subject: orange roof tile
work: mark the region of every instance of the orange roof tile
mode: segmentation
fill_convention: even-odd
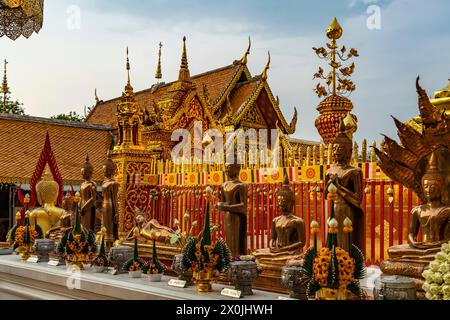
[[[0,144],[2,148],[0,155],[0,182],[21,183],[27,183],[32,176],[45,142],[46,132],[49,132],[50,140],[59,170],[65,183],[77,183],[82,181],[81,170],[87,153],[89,153],[90,160],[94,167],[94,180],[103,181],[102,167],[106,159],[106,154],[112,142],[111,127],[92,125],[84,123],[77,123],[25,116],[0,114]]]

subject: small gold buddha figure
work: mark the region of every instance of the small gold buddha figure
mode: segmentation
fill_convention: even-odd
[[[81,171],[84,181],[80,186],[81,204],[81,210],[82,224],[85,228],[90,230],[95,231],[96,204],[97,194],[97,187],[96,183],[92,179],[93,171],[94,169],[92,165],[89,160],[89,156],[86,156],[86,160],[83,168]]]
[[[241,166],[235,160],[234,163],[226,164],[225,170],[226,174],[230,180],[224,183],[221,189],[221,201],[215,205],[217,210],[224,211],[224,220],[225,224],[224,228],[225,234],[225,239],[233,257],[247,254],[247,186],[238,179]]]
[[[277,195],[277,204],[278,208],[283,214],[273,219],[271,226],[271,231],[270,252],[275,253],[287,253],[291,255],[301,253],[305,243],[305,225],[303,219],[293,215],[293,210],[295,203],[295,195],[289,185],[289,180],[287,175],[285,175],[284,182],[282,188]]]
[[[37,218],[37,223],[42,229],[44,236],[51,228],[60,226],[60,218],[67,213],[64,209],[56,207],[57,200],[59,191],[59,187],[58,183],[54,181],[47,167],[41,181],[36,186],[37,199],[41,207],[35,208],[30,215],[30,223],[34,226]]]
[[[104,176],[104,180],[102,186],[103,197],[102,208],[102,224],[107,230],[107,235],[105,239],[108,243],[113,243],[114,241],[119,239],[118,232],[119,212],[118,199],[117,199],[119,187],[120,184],[114,179],[115,167],[114,163],[109,156],[106,162],[103,167]]]
[[[364,214],[361,207],[362,197],[362,172],[360,168],[351,166],[350,163],[352,154],[353,144],[351,140],[346,133],[345,123],[341,121],[339,133],[333,143],[333,151],[334,163],[327,172],[325,180],[326,185],[325,190],[325,197],[327,196],[329,187],[332,183],[337,189],[337,198],[334,202],[335,218],[338,222],[339,228],[337,234],[338,246],[348,251],[351,243],[353,243],[360,248],[363,248],[364,242]],[[353,221],[353,232],[350,239],[343,231],[344,221],[347,218]]]

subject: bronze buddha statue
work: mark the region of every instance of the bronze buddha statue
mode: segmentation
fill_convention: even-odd
[[[119,208],[117,198],[119,187],[119,183],[114,179],[115,167],[114,163],[109,156],[106,162],[103,167],[104,176],[104,180],[102,186],[103,197],[102,208],[102,224],[107,230],[107,235],[105,240],[110,244],[119,239],[118,232]]]
[[[416,193],[422,204],[414,208],[411,212],[407,244],[393,246],[388,249],[389,259],[381,261],[380,268],[384,274],[405,276],[409,277],[415,281],[419,299],[425,296],[421,286],[424,282],[422,274],[440,250],[442,244],[450,239],[450,143],[450,117],[434,106],[430,101],[426,91],[421,88],[418,77],[416,83],[420,116],[421,130],[417,130],[409,123],[402,122],[394,118],[401,144],[386,136],[383,150],[374,149],[379,159],[379,164],[384,173],[394,180],[409,188]],[[419,238],[419,232],[423,237]]]
[[[96,183],[92,179],[93,171],[94,169],[92,165],[89,160],[89,156],[86,156],[86,160],[83,168],[81,171],[84,181],[80,186],[81,204],[81,210],[82,224],[85,228],[90,230],[95,231],[96,209],[97,191],[97,187]]]
[[[285,175],[284,182],[281,190],[277,194],[277,204],[278,208],[283,214],[273,219],[271,223],[271,230],[270,253],[287,253],[291,255],[301,253],[305,244],[305,225],[303,219],[293,215],[293,210],[295,203],[295,195],[289,185],[289,180],[287,175]]]
[[[391,261],[400,262],[423,263],[427,261],[431,261],[434,256],[440,249],[442,244],[450,241],[450,206],[443,203],[442,196],[445,189],[445,177],[439,169],[438,156],[433,152],[430,157],[427,170],[422,178],[422,186],[425,199],[425,203],[414,208],[411,213],[408,240],[408,244],[389,247],[388,252]],[[419,230],[421,230],[422,237],[421,241],[418,241]]]
[[[41,181],[36,184],[36,189],[37,199],[41,207],[35,208],[30,215],[30,222],[33,226],[36,221],[42,229],[44,236],[52,228],[60,226],[60,218],[66,214],[65,210],[56,206],[59,190],[59,186],[57,182],[53,180],[53,179],[47,167]]]
[[[221,189],[221,201],[215,205],[217,209],[225,212],[224,217],[225,227],[224,225],[225,239],[233,257],[247,254],[247,186],[238,179],[241,166],[235,161],[234,163],[226,164],[225,171],[230,180],[224,183]]]
[[[327,171],[325,179],[325,198],[328,192],[328,188],[332,183],[337,189],[337,198],[334,202],[335,217],[338,222],[338,229],[337,236],[338,246],[349,251],[349,240],[361,249],[364,245],[364,214],[361,207],[362,197],[362,172],[360,168],[351,166],[350,163],[352,154],[353,144],[351,140],[346,133],[346,129],[343,121],[341,121],[339,133],[333,143],[333,151],[334,163]],[[343,232],[344,221],[348,217],[353,223],[353,232],[351,235],[352,239],[349,239],[348,235]]]

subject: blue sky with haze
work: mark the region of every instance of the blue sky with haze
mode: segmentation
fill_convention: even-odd
[[[94,104],[93,90],[97,87],[100,98],[106,100],[120,95],[126,80],[125,65],[125,47],[129,45],[132,68],[132,81],[136,91],[152,86],[159,40],[163,42],[163,81],[169,82],[176,79],[180,60],[182,35],[187,35],[188,58],[191,75],[230,64],[241,57],[247,47],[247,36],[251,36],[253,44],[248,66],[253,75],[260,74],[267,60],[267,51],[271,52],[272,62],[269,74],[269,83],[274,93],[279,96],[284,114],[290,121],[295,105],[299,112],[299,120],[295,137],[318,140],[319,136],[314,126],[319,100],[313,92],[316,83],[311,76],[323,62],[317,58],[311,48],[325,45],[325,30],[335,15],[344,29],[344,35],[338,43],[359,49],[354,79],[358,88],[351,98],[355,106],[354,113],[359,117],[359,128],[355,139],[360,142],[364,138],[380,141],[380,132],[396,137],[391,114],[405,121],[417,114],[417,97],[414,84],[417,75],[421,75],[421,83],[430,95],[447,84],[450,76],[450,29],[449,24],[450,2],[446,0],[432,0],[428,1],[406,0],[372,1],[368,0],[304,1],[284,0],[179,1],[60,0],[46,0],[45,5],[45,21],[42,30],[27,40],[21,38],[14,42],[5,37],[0,38],[1,58],[8,58],[10,86],[14,97],[22,101],[29,115],[48,116],[73,110],[83,114],[83,107]],[[365,11],[372,3],[381,7],[381,30],[369,30],[366,25],[369,14]],[[80,29],[72,29],[67,26],[73,16],[73,8],[80,10]]]

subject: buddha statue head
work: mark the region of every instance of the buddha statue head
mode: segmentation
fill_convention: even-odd
[[[433,152],[430,157],[428,164],[427,170],[422,178],[422,186],[425,197],[428,202],[440,201],[442,197],[442,191],[444,187],[445,183],[444,177],[439,169],[438,158],[437,153]]]
[[[285,215],[293,214],[292,213],[295,203],[295,195],[291,188],[290,189],[289,180],[287,174],[284,175],[284,180],[282,188],[277,192],[277,206],[280,211]]]
[[[344,121],[341,121],[339,130],[338,134],[333,142],[333,155],[334,159],[337,164],[348,164],[350,161],[352,155],[352,151],[353,145],[352,139],[350,139],[346,131],[347,131]]]
[[[111,179],[114,177],[115,169],[115,165],[110,156],[108,154],[108,157],[104,165],[103,164],[103,169],[104,177],[107,178]]]
[[[40,205],[43,206],[46,204],[55,205],[58,199],[59,187],[58,183],[54,181],[50,172],[47,167],[42,178],[36,185],[36,189],[37,199]]]
[[[89,156],[87,154],[86,159],[86,160],[82,169],[81,170],[82,178],[88,181],[92,179],[92,177],[94,169],[93,165],[91,164],[89,160]]]
[[[241,169],[241,165],[238,161],[238,159],[236,155],[234,155],[234,158],[232,163],[228,163],[228,161],[225,166],[225,172],[228,177],[233,180],[237,178],[238,178]]]

